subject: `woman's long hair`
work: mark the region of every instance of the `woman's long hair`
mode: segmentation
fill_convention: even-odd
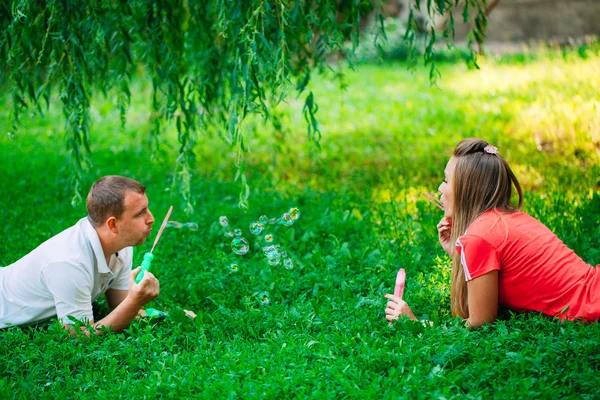
[[[520,209],[523,201],[522,190],[514,174],[505,160],[496,152],[494,147],[480,139],[464,139],[454,149],[453,155],[457,160],[452,183],[454,199],[453,221],[451,237],[451,243],[456,244],[459,237],[463,235],[474,220],[488,210],[499,209],[506,213],[516,212]],[[451,287],[451,307],[453,315],[468,318],[469,314],[467,296],[467,285],[463,268],[458,252],[454,251]],[[513,193],[513,185],[518,193],[518,205],[511,203],[511,197]]]

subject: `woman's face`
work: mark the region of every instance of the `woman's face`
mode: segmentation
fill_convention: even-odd
[[[452,219],[453,215],[454,203],[454,195],[452,189],[453,180],[455,168],[456,168],[457,160],[454,156],[448,162],[445,169],[444,173],[445,177],[438,189],[441,194],[440,200],[443,206],[444,210],[444,217]]]

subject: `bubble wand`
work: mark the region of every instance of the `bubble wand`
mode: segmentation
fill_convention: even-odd
[[[404,289],[406,274],[404,269],[400,268],[397,274],[396,279],[396,283],[394,289],[394,296],[398,297],[401,301],[402,299]],[[391,321],[388,321],[388,324],[391,328],[393,325]]]
[[[153,251],[168,221],[173,208],[171,205],[164,219],[155,239],[152,248],[149,252],[145,253],[141,265],[141,270],[137,275],[135,279],[135,283],[140,283],[144,275],[144,272],[150,269],[153,258],[154,258]]]
[[[395,287],[394,290],[394,296],[396,296],[400,299],[402,299],[404,289],[406,274],[404,269],[400,268],[397,274]]]
[[[435,205],[442,210],[444,210],[443,204],[441,202],[438,197],[433,194],[428,192],[425,192],[423,193],[426,198]]]

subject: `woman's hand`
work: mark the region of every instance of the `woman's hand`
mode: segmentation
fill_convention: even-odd
[[[387,321],[391,324],[392,321],[396,320],[403,315],[408,316],[412,320],[418,320],[414,315],[407,303],[398,297],[391,294],[384,294],[385,297],[390,300],[387,304],[386,311],[385,309]]]
[[[452,220],[446,217],[445,217],[437,224],[438,236],[439,242],[446,253],[451,256],[455,250],[450,238],[452,230]]]

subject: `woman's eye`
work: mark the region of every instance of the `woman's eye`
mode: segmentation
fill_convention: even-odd
[[[448,183],[446,179],[445,180],[444,178],[443,183],[447,183],[446,184]]]

